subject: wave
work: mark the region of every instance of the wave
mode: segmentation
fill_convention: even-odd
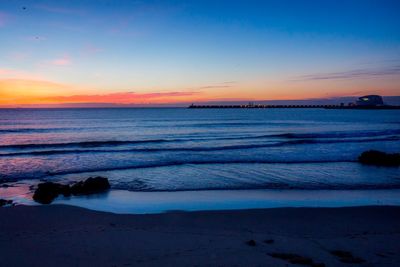
[[[163,143],[171,143],[182,142],[201,141],[224,140],[234,140],[255,139],[271,137],[275,137],[277,135],[263,135],[261,136],[249,136],[245,137],[241,136],[237,137],[220,137],[198,138],[184,138],[168,139],[128,140],[116,140],[94,141],[71,142],[65,143],[34,143],[20,144],[4,145],[0,145],[0,149],[34,149],[57,148],[80,147],[84,148],[87,147],[115,147],[119,146],[140,144]]]
[[[68,132],[80,130],[84,129],[86,130],[102,128],[104,127],[93,127],[87,128],[89,127],[81,128],[74,128],[68,127],[70,128],[16,128],[0,129],[0,134],[19,133],[39,133],[58,132]]]
[[[115,146],[119,146],[133,144],[157,143],[167,142],[170,140],[162,139],[150,139],[152,140],[147,140],[125,141],[112,140],[104,141],[86,141],[80,142],[58,143],[50,143],[36,144],[32,143],[28,144],[1,145],[0,149],[35,149],[54,148],[77,147],[98,147]]]
[[[271,124],[275,125],[275,123],[263,122],[216,122],[212,123],[193,123],[177,125],[174,125],[174,127],[221,127],[236,127],[241,126],[239,127],[248,126],[254,126],[271,125]],[[287,125],[287,123],[279,123],[279,125]],[[169,127],[171,126],[167,126],[165,127]]]
[[[121,140],[88,141],[61,143],[35,143],[4,145],[0,145],[0,149],[39,149],[52,148],[83,147],[81,148],[90,147],[105,147],[131,145],[140,144],[185,142],[192,141],[233,140],[246,140],[276,138],[283,139],[321,139],[342,138],[373,137],[393,135],[400,134],[400,129],[396,129],[394,130],[372,131],[335,132],[309,133],[293,133],[271,134],[262,135],[240,136],[209,137],[207,138],[177,138],[167,139]],[[14,131],[13,129],[3,130],[0,129],[0,132],[5,131]],[[15,131],[26,130],[27,131],[32,129],[16,129]],[[301,140],[289,142],[295,142],[303,143],[305,142]],[[321,141],[309,141],[312,142],[323,142]],[[39,130],[48,130],[46,129],[36,129]]]
[[[89,172],[100,172],[121,170],[138,169],[154,168],[163,167],[168,167],[186,165],[204,165],[227,164],[308,164],[341,163],[351,163],[357,161],[347,160],[312,160],[306,161],[302,160],[294,161],[270,160],[256,160],[250,159],[248,160],[210,160],[212,161],[204,160],[190,160],[159,162],[149,162],[123,166],[103,167],[72,170],[68,170],[55,172],[50,172],[46,173],[46,176],[50,176],[72,174],[84,173]]]
[[[166,188],[162,188],[152,187],[144,183],[137,182],[124,185],[116,185],[111,188],[115,189],[142,192],[168,192],[191,191],[199,191],[222,190],[249,190],[272,189],[279,190],[372,190],[395,189],[400,189],[400,184],[395,183],[381,184],[331,184],[295,183],[275,182],[267,183],[263,183],[251,185],[245,184],[247,183],[240,184],[217,186],[199,186],[195,188],[191,187],[173,188],[174,189]]]
[[[110,130],[111,128],[120,130],[122,128],[121,127],[125,128],[132,127],[134,126],[115,126],[107,125],[107,127],[103,126],[97,126],[87,127],[89,126],[81,127],[68,127],[46,128],[6,128],[0,129],[0,134],[19,133],[42,133],[61,132],[69,132],[80,131],[84,131],[97,130],[95,131],[104,130]]]
[[[16,152],[0,154],[0,157],[45,155],[66,154],[96,153],[129,153],[138,152],[136,153],[145,152],[208,152],[213,151],[236,150],[251,149],[288,146],[293,145],[316,144],[352,143],[378,142],[389,141],[399,141],[400,137],[396,136],[370,139],[346,140],[341,139],[327,140],[304,139],[279,142],[264,144],[250,144],[232,145],[213,147],[174,147],[144,148],[122,149],[93,149],[57,150],[34,151],[24,152]],[[86,145],[80,147],[98,147],[98,142],[84,142]],[[131,141],[126,142],[122,141],[109,141],[106,143],[115,142],[119,145],[127,144],[131,144]],[[154,143],[158,140],[146,140],[142,141],[137,141],[135,142],[148,143]],[[39,145],[35,145],[35,148],[43,148]],[[163,143],[162,138],[157,142]],[[48,147],[47,144],[43,147]],[[60,143],[60,147],[62,147]]]
[[[216,165],[213,170],[226,168],[218,165],[230,164],[301,164],[302,168],[308,168],[306,164],[318,164],[318,170],[324,169],[325,165],[329,170],[336,169],[332,163],[348,163],[353,164],[353,161],[326,160],[307,161],[309,162],[296,161],[243,160],[233,161],[216,160],[218,161],[189,161],[163,162],[158,162],[135,164],[123,166],[85,168],[44,173],[41,177],[37,174],[32,176],[36,179],[53,180],[66,179],[70,181],[80,177],[98,175],[102,175],[109,176],[113,188],[135,191],[179,191],[202,190],[233,190],[256,189],[289,189],[324,190],[344,189],[348,190],[355,189],[400,189],[400,181],[397,179],[388,179],[382,182],[382,179],[370,179],[366,180],[360,176],[353,179],[344,179],[337,177],[330,179],[320,179],[321,173],[310,172],[319,177],[309,176],[294,178],[286,173],[279,173],[279,177],[264,175],[255,177],[247,172],[247,176],[237,176],[233,177],[228,180],[219,180],[220,176],[214,177],[213,176],[207,177],[203,180],[197,180],[193,183],[187,182],[190,177],[179,176],[170,183],[163,183],[163,177],[156,177],[146,176],[146,172],[138,171],[145,177],[140,176],[128,179],[122,179],[117,173],[113,175],[107,172],[144,169],[145,168],[153,169],[154,168],[170,167],[186,165],[190,168],[195,167],[192,165]],[[253,167],[249,165],[246,170],[251,170],[259,166]],[[174,172],[174,170],[170,170],[164,173],[167,175]],[[208,173],[206,168],[201,167],[205,174]],[[163,170],[157,170],[156,173],[163,173]],[[286,165],[283,170],[288,169]],[[272,167],[264,167],[269,169]],[[215,183],[211,182],[215,179]]]
[[[213,128],[226,127],[247,127],[269,125],[281,126],[293,124],[291,123],[276,123],[254,122],[217,122],[215,123],[194,123],[159,125],[161,124],[153,125],[140,125],[141,128],[170,128],[172,127],[177,128],[196,127],[200,128],[205,127]],[[0,129],[0,134],[19,133],[37,133],[60,132],[64,131],[66,132],[88,130],[93,130],[108,129],[112,128],[119,129],[122,127],[120,126],[109,126],[105,127],[103,126],[89,127],[75,127],[43,128],[10,128]],[[124,128],[131,128],[136,126],[134,125],[130,125],[128,126],[124,126]]]
[[[34,143],[22,144],[4,145],[0,145],[0,149],[34,149],[57,148],[80,147],[84,148],[87,147],[114,147],[128,145],[142,144],[163,143],[174,143],[178,142],[199,141],[224,140],[228,140],[262,138],[262,137],[266,139],[267,135],[263,136],[249,137],[236,137],[198,138],[191,138],[163,139],[134,140],[116,140],[94,141],[73,142],[63,143],[40,143],[36,144]]]
[[[368,137],[373,137],[380,136],[395,135],[400,134],[400,129],[394,129],[396,130],[391,129],[393,130],[373,131],[361,131],[343,132],[339,132],[305,133],[290,133],[274,135],[277,137],[292,139],[301,139],[324,138],[345,138]]]
[[[87,167],[74,169],[68,169],[57,171],[43,171],[39,170],[30,172],[19,172],[12,174],[0,173],[0,183],[14,181],[21,179],[44,179],[47,177],[62,175],[89,173],[113,171],[139,169],[144,169],[190,165],[215,165],[222,164],[220,165],[241,164],[289,164],[287,165],[296,164],[321,164],[344,163],[354,163],[357,161],[351,160],[337,160],[333,159],[317,160],[283,160],[243,159],[234,160],[230,159],[222,159],[220,160],[179,160],[163,161],[143,162],[131,163],[126,165],[114,166]]]

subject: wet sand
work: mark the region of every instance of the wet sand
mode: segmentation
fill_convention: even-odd
[[[59,205],[47,206],[20,206],[0,208],[0,266],[202,266],[286,266],[299,263],[310,266],[400,266],[400,207],[377,206],[373,207],[327,208],[286,208],[228,211],[181,212],[145,215],[125,215],[93,211],[71,206]]]

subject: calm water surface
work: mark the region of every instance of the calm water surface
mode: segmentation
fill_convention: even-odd
[[[0,109],[0,181],[27,181],[48,180],[65,181],[78,180],[93,175],[103,175],[109,177],[113,188],[134,191],[171,191],[225,189],[377,189],[400,188],[400,168],[384,168],[360,165],[355,161],[361,152],[370,149],[377,149],[389,152],[400,152],[400,110],[335,110],[313,109],[213,109],[195,110],[180,108],[163,109]]]

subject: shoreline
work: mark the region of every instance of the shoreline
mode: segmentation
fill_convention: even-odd
[[[45,263],[60,266],[230,266],[287,266],[290,260],[275,257],[284,254],[295,254],[318,264],[326,266],[350,266],[343,260],[349,260],[336,255],[331,251],[338,250],[350,253],[353,260],[360,260],[356,266],[397,266],[400,261],[399,247],[400,241],[400,207],[386,206],[374,206],[331,208],[282,208],[185,212],[177,211],[158,214],[134,215],[106,213],[65,205],[45,205],[41,206],[20,206],[0,208],[0,249],[4,266],[41,266]]]
[[[383,206],[400,206],[400,189],[377,189],[325,190],[271,189],[215,190],[175,191],[133,191],[112,189],[104,193],[80,196],[65,197],[61,195],[50,205],[61,204],[85,208],[93,210],[123,214],[154,214],[167,212],[171,210],[194,211],[223,210],[235,210],[300,207],[345,207],[378,205]],[[28,183],[7,187],[0,187],[0,199],[13,200],[16,205],[40,205],[32,200],[33,191]]]

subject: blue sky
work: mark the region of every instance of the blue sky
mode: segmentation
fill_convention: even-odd
[[[400,1],[87,1],[48,1],[0,0],[0,88],[7,97],[7,103],[40,103],[76,95],[91,96],[112,94],[135,93],[130,99],[157,103],[177,101],[291,99],[353,95],[374,92],[386,95],[395,95],[399,93],[400,69]],[[4,91],[17,86],[21,95],[28,94],[32,102]],[[139,96],[165,92],[162,99],[144,99]],[[171,93],[183,92],[180,98],[176,93],[170,99]]]

